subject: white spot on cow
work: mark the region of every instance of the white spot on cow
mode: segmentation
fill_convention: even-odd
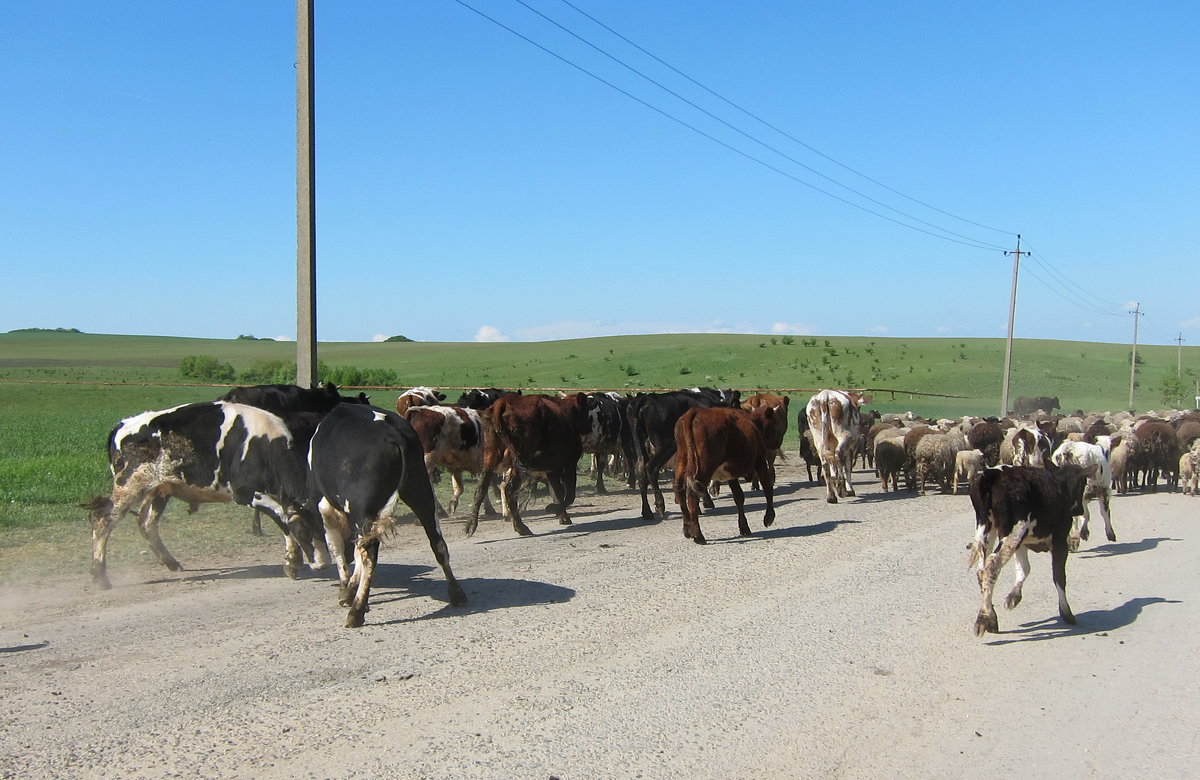
[[[385,413],[377,411],[373,413],[373,420],[376,422],[382,422],[386,421],[386,417]]]

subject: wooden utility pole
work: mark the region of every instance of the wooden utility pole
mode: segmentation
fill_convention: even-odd
[[[1178,345],[1177,358],[1177,376],[1181,378],[1182,352],[1182,346],[1183,340],[1181,332],[1176,340]]]
[[[1133,343],[1131,357],[1131,373],[1128,408],[1131,413],[1134,411],[1134,396],[1137,358],[1137,345],[1139,317],[1144,315],[1140,311],[1140,303],[1135,303],[1135,310],[1128,312],[1134,315],[1134,326]]]
[[[1029,254],[1020,249],[1020,234],[1018,234],[1016,247],[1015,251],[1004,253],[1013,257],[1013,264],[1008,325],[1003,376],[1001,417],[1007,416],[1009,409],[1008,403],[1011,365],[1012,342],[1013,338],[1017,287],[1020,257],[1023,254]]]
[[[297,207],[296,303],[297,319],[297,384],[303,388],[317,385],[316,298],[315,275],[316,268],[315,203],[315,153],[313,67],[313,0],[297,0],[296,26],[297,54],[296,60],[297,130],[297,185],[296,189]]]

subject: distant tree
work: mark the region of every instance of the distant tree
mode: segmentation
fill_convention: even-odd
[[[288,360],[263,360],[257,361],[248,368],[239,373],[238,382],[244,385],[273,384],[290,384],[294,382],[296,377],[296,363]]]
[[[1189,397],[1189,387],[1176,372],[1167,371],[1162,377],[1157,388],[1161,401],[1170,408],[1177,409],[1191,409],[1194,405],[1194,399]]]
[[[395,335],[386,339],[385,338],[385,343],[413,343],[413,340],[403,335]]]
[[[233,366],[228,363],[222,363],[214,357],[206,355],[194,355],[183,358],[180,363],[180,375],[184,378],[200,381],[219,382],[232,382],[235,378],[235,372]]]

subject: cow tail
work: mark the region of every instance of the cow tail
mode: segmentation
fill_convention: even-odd
[[[969,484],[970,495],[975,513],[976,528],[990,524],[989,514],[991,503],[991,495],[995,482],[1003,472],[1001,468],[984,468]],[[987,554],[983,544],[973,541],[969,547],[967,567],[974,568],[981,566]]]
[[[695,440],[695,433],[690,424],[683,427],[686,462],[686,470],[684,474],[684,478],[687,495],[693,495],[699,497],[703,496],[706,486],[701,485],[697,479],[698,468],[697,463]],[[692,418],[689,423],[696,418]]]

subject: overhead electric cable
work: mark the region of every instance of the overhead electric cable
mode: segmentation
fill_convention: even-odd
[[[961,240],[927,230],[880,213],[821,188],[727,143],[631,93],[548,48],[474,7],[463,0],[454,0],[460,5],[524,41],[666,118],[745,158],[826,196],[867,213],[909,229],[946,241],[989,251],[996,251],[996,247],[973,239]]]
[[[567,0],[560,0],[566,5],[644,54],[710,94],[751,118],[815,154],[871,183],[924,207],[965,223],[989,230],[1010,235],[1015,231],[995,228],[954,214],[934,206],[889,186],[849,166],[826,154],[736,103],[683,72]]]
[[[913,221],[952,236],[988,246],[999,251],[1004,251],[1004,247],[987,243],[956,232],[927,221],[903,211],[853,188],[806,164],[727,121],[651,77],[533,7],[523,0],[513,0],[518,4],[609,59],[738,134],[817,176],[868,201]]]
[[[1046,267],[1047,271],[1065,284],[1074,288],[1084,295],[1095,300],[1101,304],[1118,308],[1125,308],[1126,304],[1111,301],[1094,294],[1078,285],[1070,276],[1057,271],[1045,256],[1040,252],[1035,249],[1031,253],[1039,263]]]
[[[1042,277],[1032,265],[1026,264],[1022,267],[1045,287],[1068,303],[1095,314],[1117,317],[1124,316],[1125,312],[1118,313],[1101,309],[1080,296],[1073,291],[1060,285],[1054,284]]]

